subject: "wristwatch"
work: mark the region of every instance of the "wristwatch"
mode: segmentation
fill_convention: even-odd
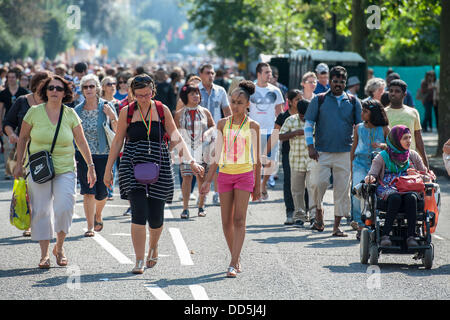
[[[95,167],[94,163],[92,163],[90,164],[86,165],[89,167]]]

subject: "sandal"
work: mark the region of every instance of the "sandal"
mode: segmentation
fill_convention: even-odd
[[[228,278],[236,278],[237,274],[237,271],[235,267],[230,266],[229,268],[228,266],[228,270],[226,276]]]
[[[348,234],[345,233],[340,230],[335,231],[337,232],[333,232],[332,236],[337,237],[348,237]]]
[[[261,199],[264,200],[268,200],[269,196],[267,191],[262,191],[261,194]]]
[[[203,208],[199,208],[198,212],[198,216],[201,217],[206,217],[206,212]]]
[[[56,253],[56,246],[53,250],[53,254],[56,258],[57,264],[60,266],[67,266],[68,262],[68,260],[64,253],[63,252],[59,253]]]
[[[49,269],[50,267],[50,258],[44,258],[46,259],[41,259],[41,260],[38,266],[40,270],[41,269]]]
[[[97,222],[95,219],[94,221],[94,230],[97,232],[99,232],[103,230],[103,222]],[[95,228],[98,226],[100,226],[100,228],[98,229]]]
[[[144,260],[138,260],[136,263],[135,267],[132,269],[132,273],[135,274],[143,274],[144,272]]]
[[[94,237],[95,234],[94,231],[88,231],[86,232],[85,232],[84,236],[87,237]]]
[[[189,210],[185,209],[187,210],[183,210],[183,212],[181,214],[181,219],[189,219]]]
[[[26,229],[23,233],[23,236],[26,237],[31,237],[31,231],[27,230]]]
[[[147,257],[146,264],[147,268],[154,268],[158,261],[158,255],[157,257],[153,257],[153,252],[154,254],[155,249],[151,249],[149,256]],[[150,264],[153,263],[155,264]]]

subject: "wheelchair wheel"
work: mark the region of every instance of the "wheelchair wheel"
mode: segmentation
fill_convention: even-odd
[[[434,248],[432,244],[430,248],[425,250],[424,255],[423,259],[422,257],[422,262],[424,265],[426,269],[431,269],[433,264],[434,256]]]
[[[369,261],[370,265],[377,265],[378,263],[379,254],[378,247],[376,244],[371,244],[369,250]]]
[[[362,264],[366,264],[368,263],[369,255],[370,237],[368,229],[363,229],[361,233],[360,246],[360,261]]]

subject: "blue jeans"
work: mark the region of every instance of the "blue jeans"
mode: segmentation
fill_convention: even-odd
[[[353,172],[352,179],[352,188],[354,187],[362,181],[366,176],[369,171],[369,168],[365,168],[357,164],[353,163],[352,168]],[[352,200],[352,213],[353,221],[357,222],[359,226],[363,227],[365,225],[364,224],[361,219],[361,201],[357,198],[352,195],[351,194]]]

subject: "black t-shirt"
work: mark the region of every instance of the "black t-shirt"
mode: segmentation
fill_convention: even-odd
[[[15,102],[10,109],[5,115],[3,122],[3,126],[10,126],[13,130],[17,132],[17,135],[19,135],[23,119],[30,107],[27,98],[24,96],[20,96]]]
[[[10,92],[8,87],[6,87],[6,89],[0,92],[0,102],[4,103],[4,105],[5,115],[6,115],[13,104],[17,99],[19,97],[25,95],[29,93],[29,91],[21,87],[20,86],[14,96]]]
[[[156,88],[156,95],[153,99],[160,101],[165,105],[172,111],[175,110],[176,104],[176,95],[173,89],[171,84],[166,82],[161,82],[163,83],[157,83]]]
[[[275,122],[275,124],[280,125],[278,126],[282,127],[286,119],[290,117],[291,115],[288,109],[286,112],[279,114]],[[288,154],[290,150],[290,147],[289,140],[282,142],[282,154]]]

